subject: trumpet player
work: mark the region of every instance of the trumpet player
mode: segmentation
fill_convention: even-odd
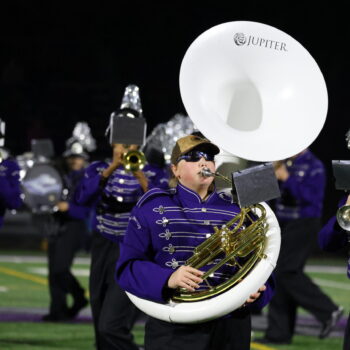
[[[241,209],[232,202],[230,197],[216,192],[212,177],[203,176],[203,170],[215,172],[214,156],[219,152],[219,148],[207,140],[195,135],[190,135],[179,139],[172,152],[171,158],[173,178],[170,180],[175,187],[169,190],[154,189],[146,193],[140,200],[132,212],[116,270],[116,278],[121,287],[139,297],[162,303],[166,302],[177,288],[183,288],[189,291],[204,290],[206,286],[202,278],[204,271],[183,265],[196,247],[214,232],[214,226],[222,225],[234,217]],[[273,282],[270,278],[267,283],[249,297],[244,306],[223,318],[198,324],[179,324],[169,323],[150,317],[147,322],[145,332],[145,348],[151,350],[170,349],[197,350],[232,349],[242,350],[250,349],[251,326],[250,311],[251,307],[264,307],[272,297]],[[216,285],[222,282],[232,271],[233,267],[227,264],[210,277],[210,283]]]
[[[96,346],[97,350],[112,349],[139,349],[134,342],[130,331],[136,318],[136,309],[130,301],[123,290],[114,281],[115,264],[119,256],[119,244],[123,241],[131,210],[143,193],[154,186],[162,186],[167,185],[166,174],[163,169],[147,164],[142,169],[132,167],[132,171],[125,169],[131,164],[126,164],[128,152],[137,150],[142,142],[143,131],[139,143],[127,144],[122,140],[124,135],[120,135],[111,141],[112,157],[112,162],[98,161],[93,163],[86,169],[84,178],[80,185],[77,195],[77,202],[86,204],[96,207],[93,222],[93,234],[91,248],[90,293],[90,301],[94,325]],[[115,122],[110,130],[111,134],[114,134],[121,120],[123,125],[133,122],[132,118],[139,118],[137,107],[132,105],[133,108],[121,108],[117,113]],[[129,97],[130,92],[136,94],[136,90],[127,89],[123,100],[135,101]],[[129,132],[135,135],[136,131],[129,127]]]

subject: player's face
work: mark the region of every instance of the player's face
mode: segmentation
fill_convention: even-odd
[[[208,168],[211,172],[215,172],[214,156],[205,152],[192,151],[186,154],[180,159],[176,165],[172,165],[172,170],[175,176],[181,184],[197,192],[202,191],[209,188],[214,179],[213,177],[204,177],[201,173],[202,168]]]
[[[68,165],[69,169],[73,170],[74,171],[78,171],[82,169],[85,165],[85,161],[83,157],[69,157],[67,160]]]

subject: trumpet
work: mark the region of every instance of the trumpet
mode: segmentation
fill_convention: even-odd
[[[134,172],[143,169],[146,163],[146,158],[144,153],[140,151],[136,150],[132,150],[125,153],[124,153],[122,161],[124,168],[128,171]]]

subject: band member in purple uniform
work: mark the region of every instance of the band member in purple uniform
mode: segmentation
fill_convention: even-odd
[[[138,312],[124,292],[115,282],[114,277],[115,266],[119,255],[119,245],[123,240],[131,211],[141,196],[149,189],[156,186],[167,186],[168,181],[166,172],[161,168],[146,164],[143,169],[128,171],[125,167],[125,155],[130,151],[138,149],[144,138],[144,133],[141,127],[140,143],[126,144],[118,141],[128,137],[132,138],[137,137],[137,130],[131,127],[126,127],[121,135],[117,133],[123,128],[134,123],[136,118],[140,117],[140,110],[133,102],[139,99],[137,86],[127,87],[123,103],[127,100],[128,104],[127,108],[122,104],[121,108],[116,114],[111,116],[110,131],[110,139],[113,155],[111,162],[99,161],[93,163],[86,169],[85,176],[79,187],[77,198],[80,203],[95,206],[96,210],[93,221],[93,236],[91,250],[90,297],[97,349],[139,349],[133,340],[131,329],[135,321]]]
[[[19,177],[19,167],[17,163],[9,158],[5,157],[6,152],[3,148],[5,141],[5,123],[0,117],[0,228],[3,224],[3,218],[7,209],[18,209],[22,204],[20,184]]]
[[[63,159],[64,163],[61,170],[65,191],[60,202],[57,203],[57,211],[52,215],[52,219],[47,226],[48,230],[48,252],[50,304],[49,313],[43,317],[43,320],[49,322],[57,322],[75,318],[81,310],[88,304],[84,289],[71,271],[73,260],[78,251],[84,248],[88,233],[88,220],[91,209],[90,207],[78,204],[75,200],[75,192],[78,185],[84,175],[84,171],[88,155],[78,141],[69,145],[63,155]],[[72,296],[73,302],[72,306],[68,306],[67,295]]]
[[[275,207],[275,213],[281,227],[281,249],[276,269],[276,292],[269,305],[268,316],[268,327],[264,338],[259,342],[291,344],[295,329],[297,310],[299,306],[311,313],[321,324],[319,338],[325,338],[330,332],[329,324],[332,320],[340,317],[342,310],[325,294],[311,280],[304,272],[304,267],[308,258],[320,227],[320,220],[322,211],[326,178],[323,164],[310,150],[306,149],[292,158],[276,163],[275,173],[280,185],[281,197],[276,200]]]
[[[340,227],[337,220],[337,216],[333,216],[320,231],[318,234],[319,244],[322,249],[326,251],[335,251],[343,249],[346,246],[348,250],[347,277],[350,278],[350,249],[349,245],[350,239],[349,232]],[[350,350],[350,315],[349,315],[346,326],[345,330],[343,346],[343,350]],[[341,200],[339,203],[339,207],[344,206],[350,206],[350,195]],[[332,319],[327,326],[331,329],[335,326],[339,318],[338,317]]]
[[[344,219],[341,214],[340,216],[342,227],[339,225],[338,218],[338,214],[331,217],[323,228],[319,231],[318,236],[319,246],[326,251],[337,251],[346,248],[348,253],[347,270],[347,276],[350,280],[350,232],[347,227],[348,223],[348,209],[350,205],[350,195],[348,194],[338,202],[338,208],[345,208]],[[350,350],[350,314],[349,314],[346,325],[343,343],[343,350]],[[340,184],[339,189],[345,189],[349,193],[347,182],[348,183],[349,181],[345,171],[340,174]],[[339,318],[334,316],[326,326],[331,330],[336,324]],[[348,130],[345,136],[347,147],[350,151],[350,130]],[[338,183],[336,172],[335,174],[336,179]]]
[[[7,209],[18,209],[22,204],[22,200],[20,196],[21,192],[20,188],[19,175],[19,167],[16,162],[10,159],[5,159],[0,162],[0,228],[3,223],[3,218]]]
[[[205,139],[193,134],[179,139],[174,147],[171,158],[173,177],[170,181],[175,187],[169,190],[154,189],[146,193],[139,201],[131,214],[116,271],[116,278],[121,287],[139,297],[162,303],[166,302],[174,290],[180,287],[192,291],[207,287],[202,278],[203,272],[183,264],[191,256],[195,248],[214,232],[214,227],[225,224],[240,212],[240,208],[231,201],[231,197],[216,192],[212,177],[203,177],[200,172],[204,168],[215,171],[214,155],[219,152],[219,148]],[[266,284],[250,296],[244,306],[223,318],[199,324],[177,324],[169,323],[150,317],[146,324],[145,347],[150,350],[171,349],[237,349],[242,350],[250,348],[251,328],[250,307],[263,307],[271,298],[273,290],[273,281],[271,277]],[[232,266],[225,264],[209,278],[212,285],[219,284],[232,275]]]

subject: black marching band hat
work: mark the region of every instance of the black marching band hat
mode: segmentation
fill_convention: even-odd
[[[146,121],[143,117],[139,89],[136,85],[130,84],[125,89],[120,108],[111,114],[108,128],[106,130],[106,135],[108,138],[111,145],[118,143],[123,144],[131,144],[144,145],[146,134]]]
[[[73,130],[72,136],[66,142],[66,149],[64,153],[63,152],[63,157],[67,158],[70,157],[81,157],[85,159],[89,158],[88,152],[93,152],[96,148],[96,140],[92,137],[91,130],[87,123],[88,122],[78,122],[75,126]]]

